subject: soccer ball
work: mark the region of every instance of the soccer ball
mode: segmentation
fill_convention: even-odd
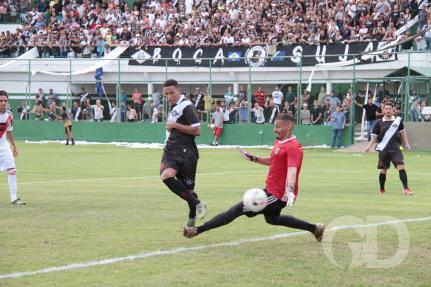
[[[212,130],[213,128],[214,130],[215,126],[214,124],[210,124],[209,126]]]
[[[253,188],[246,191],[243,196],[243,203],[246,208],[254,212],[259,212],[263,210],[266,207],[267,203],[267,196],[265,192],[261,189],[255,188]]]

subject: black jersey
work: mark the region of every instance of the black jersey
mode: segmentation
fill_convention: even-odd
[[[377,137],[376,143],[381,143],[386,133],[392,125],[393,125],[396,118],[392,116],[392,119],[388,120],[384,118],[378,120],[375,124],[373,129],[372,134]],[[402,120],[401,120],[398,126],[394,126],[394,128],[397,128],[394,134],[390,139],[386,145],[384,149],[386,151],[399,151],[400,149],[401,139],[400,132],[404,131],[404,126]]]
[[[168,117],[168,121],[174,121],[180,124],[194,127],[201,125],[194,106],[191,101],[187,100],[184,96],[181,96],[176,105],[172,106]],[[189,149],[193,151],[198,156],[198,150],[196,146],[195,140],[195,136],[191,135],[185,134],[173,128],[170,132],[167,132],[166,139],[166,144],[164,150],[165,152],[173,154],[177,154],[185,149]]]

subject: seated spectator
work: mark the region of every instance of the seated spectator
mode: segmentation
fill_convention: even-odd
[[[36,105],[34,106],[33,107],[30,113],[34,114],[36,120],[43,120],[44,118],[44,108],[42,104],[42,101],[36,101]]]
[[[136,109],[133,109],[131,105],[127,105],[126,114],[127,123],[128,122],[136,122],[137,120],[137,114],[135,110]]]
[[[19,106],[17,110],[20,115],[20,119],[23,120],[29,120],[30,107],[28,105],[26,101],[22,101],[20,106]]]

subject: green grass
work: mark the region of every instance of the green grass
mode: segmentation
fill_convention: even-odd
[[[34,145],[18,143],[20,155],[17,159],[19,194],[29,205],[18,208],[9,204],[6,175],[0,175],[0,275],[137,254],[143,252],[195,246],[274,235],[297,230],[267,225],[261,216],[251,219],[241,217],[229,225],[203,234],[194,239],[185,239],[180,232],[186,220],[186,204],[170,193],[157,176],[162,150],[134,149],[105,145],[67,147],[59,144]],[[228,247],[209,248],[197,251],[151,257],[114,264],[0,280],[0,286],[316,286],[431,286],[431,221],[406,223],[410,240],[408,255],[400,265],[386,269],[375,269],[364,266],[347,268],[352,258],[350,245],[363,241],[357,229],[338,231],[333,238],[332,251],[340,267],[333,265],[325,255],[321,243],[316,243],[313,236],[307,234],[270,241],[263,241]],[[341,216],[353,216],[366,222],[368,216],[388,216],[400,219],[427,217],[431,215],[431,195],[429,191],[431,153],[421,152],[405,153],[410,185],[415,195],[411,197],[403,197],[397,173],[390,169],[385,195],[378,195],[376,154],[363,155],[314,150],[306,150],[300,181],[300,195],[294,208],[284,212],[312,222],[328,223]],[[197,180],[197,192],[209,205],[209,218],[239,201],[246,188],[263,187],[267,168],[242,160],[235,150],[201,150]],[[381,225],[378,229],[377,255],[379,259],[391,257],[397,251],[398,241],[395,228]],[[268,154],[269,150],[254,150],[260,155]]]

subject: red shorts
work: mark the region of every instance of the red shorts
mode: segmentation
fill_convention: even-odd
[[[219,136],[223,135],[222,134],[223,128],[221,128],[215,127],[214,130],[214,135]]]

